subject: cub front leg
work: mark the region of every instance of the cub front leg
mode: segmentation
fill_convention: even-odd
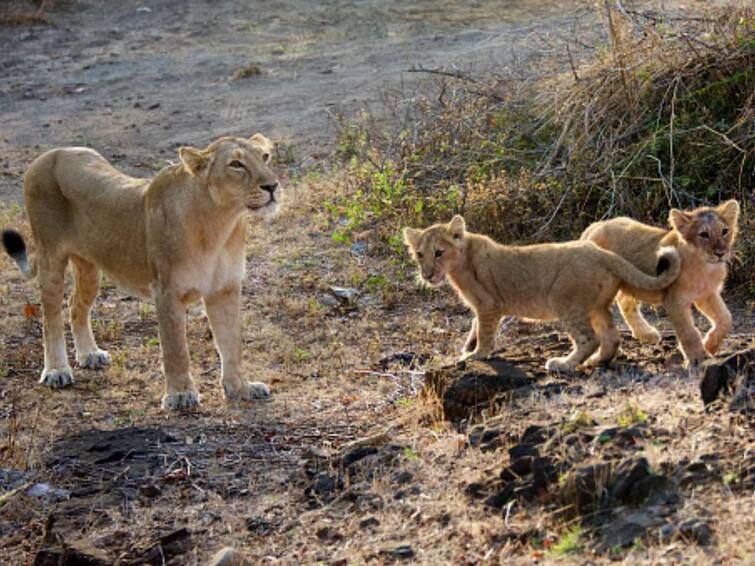
[[[680,348],[684,356],[689,371],[691,375],[695,375],[699,372],[706,357],[706,353],[704,349],[701,335],[694,325],[690,303],[667,297],[664,304],[678,340]]]
[[[706,334],[703,342],[705,350],[711,355],[716,355],[726,337],[731,331],[733,323],[732,317],[730,312],[719,293],[715,293],[702,300],[695,302],[695,306],[704,314],[712,324],[712,328]]]
[[[249,382],[241,376],[241,343],[240,312],[241,300],[240,285],[235,285],[220,292],[204,298],[204,305],[214,336],[216,347],[221,359],[221,383],[226,400],[246,400],[267,398],[271,395],[268,386],[260,382]]]
[[[497,310],[478,311],[472,329],[476,331],[476,346],[473,351],[467,351],[460,357],[460,361],[471,359],[476,359],[480,360],[489,358],[495,349],[495,339],[502,313]],[[470,332],[470,338],[473,333]]]
[[[190,361],[186,336],[186,315],[185,308],[174,292],[167,288],[158,288],[155,295],[163,369],[165,381],[164,394],[162,400],[162,409],[182,409],[197,406],[200,401],[198,392],[190,373]]]
[[[475,317],[472,322],[470,330],[464,346],[462,350],[462,355],[467,353],[472,352],[476,349],[477,345],[477,318]]]

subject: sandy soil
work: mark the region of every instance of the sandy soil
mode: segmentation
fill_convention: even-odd
[[[292,146],[285,158],[304,165],[328,155],[334,138],[332,115],[355,112],[360,106],[379,101],[378,87],[409,84],[417,78],[404,72],[413,66],[474,69],[530,56],[524,40],[535,31],[549,36],[563,32],[574,14],[564,15],[562,6],[575,2],[519,1],[433,2],[298,0],[268,2],[188,0],[178,5],[171,0],[57,0],[48,11],[51,26],[0,27],[0,202],[20,201],[19,179],[29,162],[43,150],[62,145],[84,145],[96,148],[113,161],[135,173],[149,174],[174,157],[180,144],[204,144],[221,135],[262,132]],[[261,73],[234,80],[235,73],[255,64]],[[4,3],[5,10],[28,8],[24,3]]]

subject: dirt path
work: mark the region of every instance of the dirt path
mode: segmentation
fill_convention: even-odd
[[[354,3],[346,0],[267,2],[188,0],[178,5],[171,0],[104,2],[100,0],[58,0],[49,13],[53,26],[0,28],[0,202],[20,200],[19,178],[32,158],[41,151],[58,145],[88,145],[136,173],[149,174],[174,157],[179,144],[203,144],[220,135],[260,131],[293,146],[291,158],[297,165],[324,157],[333,148],[332,114],[351,113],[364,104],[378,101],[378,88],[417,79],[402,72],[413,66],[474,68],[511,60],[526,53],[524,47],[513,47],[535,29],[551,32],[554,22],[565,20],[558,2],[479,1],[472,3],[375,1]],[[248,78],[234,79],[234,74],[254,64]]]

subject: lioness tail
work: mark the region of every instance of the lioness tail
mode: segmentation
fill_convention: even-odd
[[[681,270],[681,259],[678,251],[674,247],[660,247],[657,253],[656,276],[647,274],[622,257],[612,252],[605,250],[607,254],[603,256],[608,269],[626,284],[632,287],[652,291],[664,289],[676,280]]]
[[[36,265],[31,266],[28,258],[26,244],[21,234],[13,230],[4,230],[2,233],[2,241],[4,249],[16,263],[23,274],[27,279],[31,279],[35,277],[37,273]]]

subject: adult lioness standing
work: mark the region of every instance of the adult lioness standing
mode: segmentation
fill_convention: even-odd
[[[29,263],[23,238],[14,231],[3,231],[3,244],[28,279],[38,275],[43,311],[44,368],[39,382],[54,388],[72,384],[73,374],[67,360],[62,309],[65,270],[70,260],[74,267],[74,291],[70,301],[70,317],[78,365],[95,369],[110,364],[110,356],[96,346],[90,322],[90,310],[96,296],[100,269],[124,289],[155,299],[165,381],[162,408],[177,409],[199,404],[199,395],[191,375],[185,325],[185,306],[202,298],[221,359],[221,382],[226,399],[268,398],[270,392],[264,383],[248,382],[241,374],[240,293],[245,264],[245,220],[248,210],[258,215],[274,213],[278,206],[278,181],[269,167],[271,142],[259,133],[249,138],[223,137],[203,149],[180,147],[180,163],[163,168],[153,179],[134,178],[115,170],[99,153],[87,148],[59,148],[44,153],[31,164],[24,178],[24,198],[36,247],[36,260]]]
[[[651,269],[658,249],[670,246],[679,252],[681,260],[681,271],[679,276],[668,288],[654,291],[623,285],[617,299],[621,311],[634,336],[642,342],[660,342],[660,333],[645,320],[640,310],[640,303],[663,304],[674,328],[690,372],[696,374],[707,353],[714,355],[732,328],[732,317],[720,294],[727,274],[727,262],[731,255],[731,248],[736,236],[739,207],[737,200],[729,200],[716,207],[704,207],[689,211],[671,209],[669,216],[670,230],[654,227],[623,217],[594,223],[587,228],[581,237],[620,255],[642,269]],[[703,339],[694,324],[691,309],[693,304],[711,321],[712,327]]]

